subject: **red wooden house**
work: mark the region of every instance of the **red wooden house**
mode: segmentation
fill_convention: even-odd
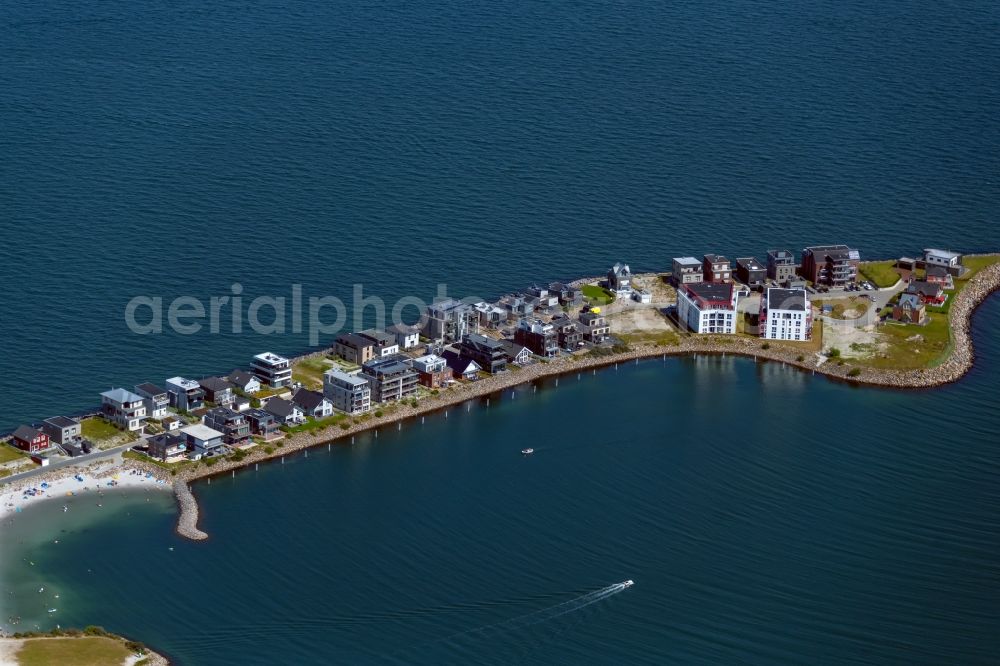
[[[30,453],[34,453],[48,449],[50,445],[50,440],[48,435],[29,426],[22,426],[15,431],[13,438],[13,444],[19,448]]]
[[[906,290],[906,293],[915,294],[919,296],[921,301],[930,305],[940,305],[945,301],[946,297],[941,285],[925,281],[912,281]]]
[[[951,277],[946,268],[942,266],[929,266],[926,268],[925,281],[929,283],[940,285],[944,290],[951,286]]]

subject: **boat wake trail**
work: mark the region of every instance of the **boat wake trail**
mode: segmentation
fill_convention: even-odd
[[[631,587],[634,583],[630,580],[618,583],[581,595],[569,600],[511,618],[458,632],[408,648],[408,650],[461,639],[489,637],[519,631],[577,611],[607,599]]]

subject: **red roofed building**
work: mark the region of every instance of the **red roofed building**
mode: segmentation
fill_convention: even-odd
[[[50,446],[50,439],[48,435],[29,426],[21,426],[15,432],[13,436],[13,444],[19,448],[30,453],[34,453],[48,449]]]

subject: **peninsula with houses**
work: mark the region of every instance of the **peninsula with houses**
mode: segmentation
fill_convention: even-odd
[[[841,244],[805,247],[798,255],[787,249],[770,249],[762,257],[728,258],[714,253],[673,258],[662,272],[633,273],[627,263],[615,263],[604,276],[533,285],[486,303],[445,299],[429,305],[418,324],[342,333],[323,349],[293,358],[264,351],[228,374],[198,378],[176,376],[104,391],[96,408],[87,415],[58,415],[20,426],[0,444],[0,483],[21,483],[26,493],[34,482],[112,457],[117,466],[172,482],[182,508],[181,533],[204,539],[187,482],[336,440],[350,441],[354,434],[412,418],[548,377],[646,358],[686,354],[730,354],[786,364],[848,382],[900,388],[923,388],[957,380],[971,367],[974,355],[968,329],[974,308],[1000,286],[1000,254],[970,255],[927,248],[916,257],[864,262],[858,250]]]

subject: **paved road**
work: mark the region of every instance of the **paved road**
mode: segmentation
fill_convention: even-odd
[[[842,320],[820,315],[820,319],[829,324],[848,327],[861,327],[878,323],[878,314],[894,296],[906,288],[906,283],[900,281],[893,287],[857,292],[849,292],[842,290],[832,290],[828,293],[810,294],[810,301],[848,298],[852,296],[873,296],[875,300],[864,316],[853,320]]]
[[[91,453],[71,458],[67,457],[51,463],[47,466],[36,468],[0,479],[0,486],[24,481],[60,469],[85,465],[100,460],[119,455],[126,450],[139,443],[134,441],[107,450],[95,451]]]

